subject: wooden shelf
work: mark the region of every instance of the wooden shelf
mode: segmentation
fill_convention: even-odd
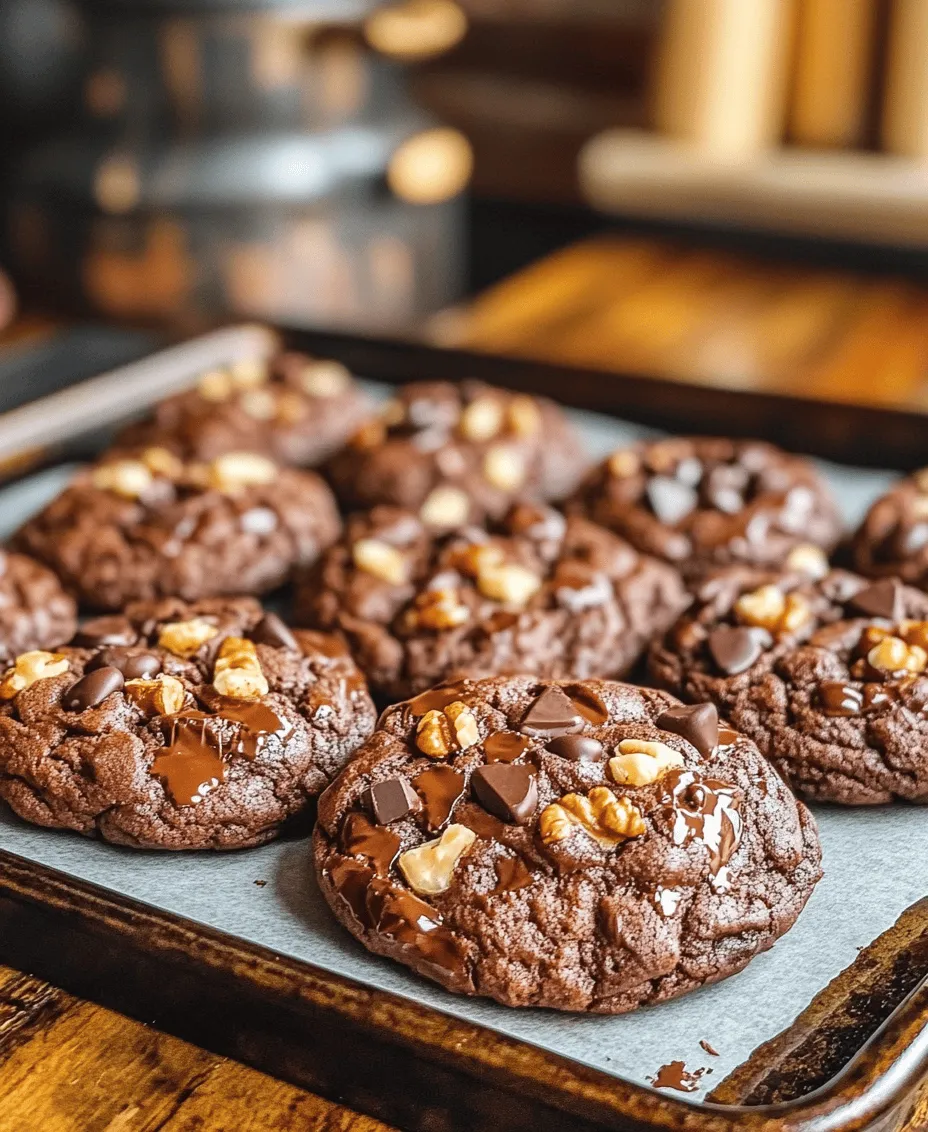
[[[837,152],[784,148],[741,162],[713,158],[690,146],[644,131],[610,130],[589,141],[580,158],[580,183],[586,198],[597,208],[626,215],[729,224],[773,231],[920,247],[928,245],[928,161],[860,152]]]

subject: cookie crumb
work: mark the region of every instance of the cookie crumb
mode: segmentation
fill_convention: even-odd
[[[712,1056],[716,1057],[720,1056],[718,1051],[706,1040],[702,1039],[699,1043],[700,1047],[707,1053]]]

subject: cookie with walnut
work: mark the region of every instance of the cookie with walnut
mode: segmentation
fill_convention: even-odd
[[[796,549],[802,555],[821,547],[827,554],[835,548],[843,529],[835,500],[810,462],[761,442],[696,437],[661,439],[615,452],[586,478],[568,508],[615,530],[641,551],[677,565],[688,581],[695,581],[716,569],[738,565],[781,568]]]
[[[928,590],[928,468],[898,482],[872,505],[852,540],[853,567],[860,573],[871,578],[897,577],[907,584]]]
[[[381,414],[361,427],[344,450],[330,461],[327,475],[344,509],[352,511],[389,503],[413,511],[435,531],[445,531],[470,523],[501,517],[513,501],[547,502],[563,499],[574,489],[587,464],[580,441],[561,409],[548,399],[513,393],[475,381],[414,383],[400,388]]]
[[[108,454],[94,467],[81,471],[66,489],[16,534],[15,544],[53,568],[67,588],[87,607],[99,610],[120,610],[127,602],[176,595],[189,600],[214,595],[269,592],[287,581],[294,566],[309,564],[338,536],[341,525],[332,493],[315,473],[282,467],[261,455],[243,452],[228,453],[209,464],[186,464],[163,448],[150,448],[133,455]]]
[[[616,535],[579,517],[567,519],[551,508],[520,503],[500,523],[438,536],[414,513],[386,505],[348,519],[346,536],[326,552],[318,564],[297,581],[297,620],[344,636],[376,692],[392,701],[422,690],[456,672],[491,674],[531,671],[556,678],[625,675],[654,635],[665,630],[688,600],[678,573],[664,562],[641,555]]]
[[[446,684],[388,710],[366,745],[321,798],[313,848],[319,884],[338,921],[370,950],[399,962],[459,993],[489,997],[507,1005],[617,1014],[675,997],[738,972],[792,926],[821,874],[819,841],[813,820],[748,738],[720,725],[712,707],[685,708],[666,693],[605,681],[562,684],[521,676]]]
[[[874,583],[847,572],[833,571],[816,581],[793,573],[756,571],[734,568],[708,579],[697,592],[695,603],[649,654],[649,672],[653,681],[689,702],[710,701],[738,728],[752,738],[802,795],[815,800],[861,805],[901,800],[928,803],[928,596],[891,578]]]
[[[131,606],[124,615],[99,618],[84,625],[72,644],[52,652],[25,652],[0,678],[0,795],[21,818],[42,826],[70,830],[127,846],[166,849],[236,849],[273,840],[285,823],[306,815],[310,801],[324,788],[373,730],[376,715],[362,677],[339,641],[316,633],[294,632],[250,598],[185,603],[175,599]]]
[[[341,448],[371,410],[369,402],[348,370],[338,362],[313,359],[295,352],[282,353],[269,361],[249,360],[203,374],[196,387],[171,396],[154,407],[151,417],[126,427],[114,445],[120,449],[165,448],[186,461],[210,462],[229,452],[253,451],[288,466],[315,467]]]
[[[69,639],[75,630],[77,622],[77,610],[73,598],[65,593],[59,580],[53,572],[37,561],[25,555],[0,550],[0,663],[9,662],[18,654],[33,649],[49,648]]]

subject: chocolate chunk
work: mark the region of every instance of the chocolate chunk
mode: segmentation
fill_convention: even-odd
[[[361,805],[372,814],[378,824],[385,825],[404,817],[419,807],[419,798],[406,778],[398,777],[379,782],[368,789],[361,795]]]
[[[546,745],[546,749],[557,756],[576,762],[593,762],[602,761],[605,750],[599,741],[591,737],[576,735],[566,735],[552,740]]]
[[[127,648],[117,647],[109,647],[101,650],[87,665],[88,672],[110,667],[117,669],[123,674],[125,680],[150,679],[162,671],[162,662],[160,657],[153,653],[133,651]]]
[[[854,595],[849,603],[852,608],[868,616],[888,619],[893,622],[899,622],[904,616],[904,608],[902,586],[898,579],[892,578],[877,582]]]
[[[663,523],[674,525],[682,520],[696,508],[698,501],[697,493],[692,487],[675,479],[662,476],[654,476],[646,487],[647,499],[656,517]]]
[[[116,667],[103,667],[89,673],[78,680],[65,695],[62,702],[65,710],[81,712],[99,704],[111,694],[124,686],[124,675]]]
[[[710,756],[719,744],[719,726],[718,711],[714,704],[705,703],[697,705],[670,709],[660,715],[656,721],[656,726],[661,729],[681,736],[689,742],[705,757]]]
[[[538,793],[534,775],[524,765],[516,764],[495,763],[479,767],[471,777],[471,790],[476,800],[490,813],[506,821],[517,824],[524,824],[529,821],[536,811],[538,803]]]
[[[269,611],[258,623],[250,633],[252,641],[272,647],[285,649],[299,652],[300,648],[295,636],[281,618]]]
[[[138,635],[136,630],[128,619],[119,615],[101,617],[86,621],[79,629],[74,639],[74,644],[81,647],[99,648],[106,645],[123,646],[130,646],[138,641]]]
[[[551,737],[579,732],[584,728],[585,721],[573,702],[561,688],[554,684],[546,687],[527,711],[519,727],[523,733],[537,737]]]
[[[765,631],[739,627],[720,626],[710,633],[707,642],[710,653],[714,661],[721,671],[728,675],[735,675],[745,671],[753,665],[762,654],[764,643],[769,643],[771,639]]]

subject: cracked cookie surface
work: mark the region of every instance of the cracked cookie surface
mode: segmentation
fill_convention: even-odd
[[[255,453],[229,453],[210,464],[185,464],[165,449],[150,447],[131,457],[114,452],[78,475],[66,489],[18,532],[14,543],[54,569],[67,589],[92,610],[118,610],[131,601],[178,595],[187,600],[224,594],[267,593],[285,582],[294,566],[308,564],[337,537],[341,524],[331,492],[315,473],[282,467]]]
[[[875,804],[895,800],[928,803],[928,596],[891,578],[875,583],[843,571],[833,571],[817,582],[793,573],[765,572],[735,568],[708,579],[697,593],[695,604],[651,651],[648,670],[653,681],[689,702],[709,700],[738,728],[751,736],[799,792],[811,799],[848,804]]]
[[[168,849],[236,849],[272,840],[284,823],[305,814],[309,801],[322,790],[374,728],[375,714],[364,680],[339,641],[322,634],[290,630],[247,597],[185,603],[177,599],[132,605],[124,615],[99,618],[83,625],[73,643],[54,652],[22,654],[0,680],[0,795],[23,819],[43,826],[71,830],[127,846]]]
[[[553,677],[621,676],[628,672],[655,633],[662,632],[687,603],[679,574],[666,563],[639,554],[618,536],[582,518],[566,519],[552,508],[521,503],[501,523],[436,537],[414,513],[386,506],[349,519],[345,536],[297,584],[298,621],[343,634],[375,691],[392,700],[418,692],[457,672],[497,673],[530,671]]]
[[[836,504],[811,463],[764,442],[694,437],[679,437],[643,443],[616,452],[590,473],[567,508],[585,515],[622,535],[641,551],[676,564],[688,581],[695,581],[713,570],[736,564],[780,568],[796,547],[819,547],[830,553],[839,540],[842,527]]]
[[[73,598],[66,594],[54,573],[38,561],[25,555],[0,550],[0,663],[9,663],[17,654],[33,649],[44,649],[70,639],[77,625],[76,606]]]
[[[720,725],[712,707],[685,709],[667,693],[606,681],[556,683],[525,676],[450,682],[387,710],[370,740],[321,798],[313,848],[319,884],[338,921],[370,950],[400,962],[458,993],[487,996],[506,1004],[616,1014],[675,997],[735,973],[791,927],[821,874],[819,842],[813,820],[748,738]]]

